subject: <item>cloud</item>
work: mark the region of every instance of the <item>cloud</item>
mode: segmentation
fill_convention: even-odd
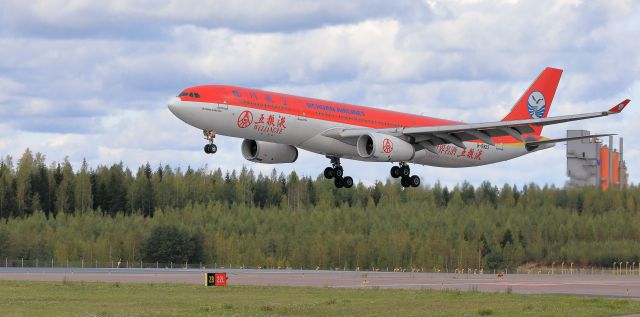
[[[640,115],[636,102],[640,100],[640,55],[632,54],[640,48],[640,6],[630,1],[609,2],[551,1],[533,2],[511,1],[486,2],[478,1],[292,1],[280,0],[253,2],[239,1],[37,1],[28,3],[10,0],[3,4],[0,27],[0,154],[20,155],[27,146],[57,161],[67,156],[79,163],[85,156],[93,166],[123,161],[132,168],[144,163],[218,167],[237,170],[244,164],[268,174],[273,167],[285,172],[295,169],[299,174],[316,177],[328,163],[325,157],[302,151],[297,164],[261,165],[243,161],[239,149],[241,140],[218,137],[219,152],[211,157],[202,153],[201,132],[174,118],[166,108],[167,99],[188,86],[211,83],[233,84],[472,122],[500,119],[546,65],[565,69],[550,115],[557,115],[605,110],[626,96],[634,100],[623,115],[544,128],[546,136],[563,137],[567,128],[583,128],[598,132],[614,132],[626,137],[626,154],[632,180],[640,178],[640,142],[633,138]],[[476,184],[486,179],[499,183],[527,183],[532,181],[564,185],[564,147],[559,147],[488,167],[453,169],[413,166],[413,170],[427,183],[438,179],[450,185],[467,179]],[[350,175],[369,184],[387,177],[389,164],[344,161]],[[542,171],[527,166],[546,166]]]
[[[60,0],[34,1],[28,4],[14,0],[9,0],[4,5],[5,9],[1,25],[5,33],[36,37],[59,38],[127,38],[142,40],[161,37],[167,32],[178,25],[194,25],[199,27],[227,29],[248,33],[293,32],[331,25],[356,23],[362,21],[383,16],[390,16],[406,18],[418,18],[429,14],[428,6],[418,1],[403,0],[392,2],[377,0],[356,0],[347,2],[334,0],[320,2],[309,0],[278,0],[256,1],[232,0],[221,1],[171,0],[165,1],[127,0],[101,2],[82,0],[70,1]]]

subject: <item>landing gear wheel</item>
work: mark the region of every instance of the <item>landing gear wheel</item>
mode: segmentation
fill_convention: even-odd
[[[353,185],[353,181],[352,177],[348,176],[347,176],[343,178],[343,184],[345,188],[351,188]]]
[[[336,176],[334,180],[334,184],[336,188],[340,188],[344,187],[344,179],[342,177],[338,176]]]
[[[419,176],[415,175],[414,175],[410,177],[410,185],[413,187],[418,187],[420,185],[421,181]]]
[[[398,166],[393,166],[391,169],[390,173],[393,178],[397,178],[400,177],[400,167]]]
[[[213,154],[217,152],[217,146],[214,144],[206,144],[204,147],[204,152],[208,154]]]
[[[217,152],[217,146],[213,143],[215,138],[215,132],[211,130],[203,130],[203,134],[206,140],[208,140],[208,145],[207,143],[204,147],[204,152],[208,154],[213,154]]]
[[[401,185],[406,188],[407,187],[411,186],[411,181],[410,177],[402,177],[401,180]]]
[[[406,177],[410,177],[411,171],[410,172],[410,167],[407,165],[403,165],[399,167],[400,171],[400,176],[404,178]]]
[[[334,173],[336,177],[343,177],[343,172],[344,174],[343,168],[340,166],[336,166],[338,167],[334,168]]]
[[[344,171],[340,164],[340,158],[333,156],[327,156],[331,161],[332,166],[325,168],[324,173],[325,178],[329,179],[334,178],[334,184],[336,188],[351,188],[353,185],[353,179],[348,176],[344,176]]]
[[[335,173],[334,168],[330,167],[326,167],[324,171],[324,177],[327,179],[332,179],[335,175]]]

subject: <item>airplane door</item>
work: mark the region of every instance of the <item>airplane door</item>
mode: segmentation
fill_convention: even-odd
[[[218,110],[226,110],[224,111],[228,110],[228,105],[225,99],[224,103],[218,104]]]
[[[306,112],[304,111],[301,112],[303,113],[298,114],[297,119],[298,121],[302,121],[306,122],[307,121]]]

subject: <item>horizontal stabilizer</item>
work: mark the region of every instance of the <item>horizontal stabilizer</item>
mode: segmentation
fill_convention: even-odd
[[[596,135],[587,135],[583,136],[571,137],[556,139],[543,140],[535,141],[528,141],[527,140],[526,145],[539,145],[544,144],[557,143],[567,141],[583,139],[591,138],[595,138],[609,136],[616,135],[614,134],[598,134]]]

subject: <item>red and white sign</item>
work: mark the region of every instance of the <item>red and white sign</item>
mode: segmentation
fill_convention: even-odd
[[[225,273],[215,273],[215,286],[226,286],[227,280],[227,274]]]

